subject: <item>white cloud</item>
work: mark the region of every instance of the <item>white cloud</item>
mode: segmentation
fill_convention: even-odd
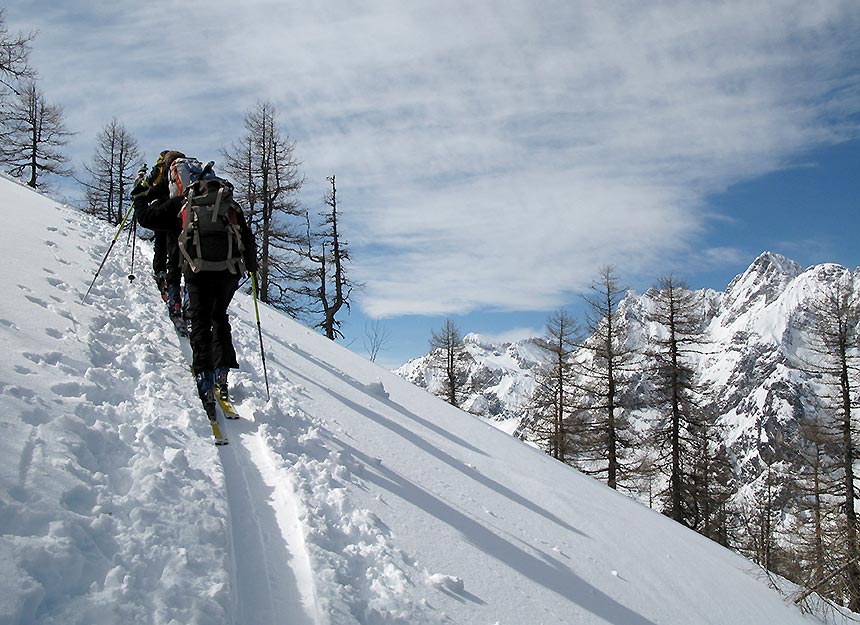
[[[82,146],[114,115],[136,132],[150,155],[168,145],[211,155],[241,133],[241,117],[259,96],[276,103],[308,176],[306,204],[321,199],[325,176],[336,172],[357,277],[368,285],[360,300],[370,315],[389,316],[406,313],[445,314],[480,309],[547,310],[589,281],[599,266],[610,262],[649,274],[700,245],[708,216],[702,207],[709,192],[777,168],[798,151],[845,136],[846,113],[859,109],[856,89],[858,12],[855,2],[824,1],[609,3],[595,1],[478,3],[458,2],[345,2],[249,1],[242,5],[214,1],[182,4],[168,11],[154,3],[63,3],[63,9],[34,10],[33,25],[45,20],[35,48],[48,93],[65,104]],[[711,250],[710,262],[736,258],[725,250]],[[23,12],[10,7],[8,19],[13,29]],[[89,22],[71,17],[86,4]]]

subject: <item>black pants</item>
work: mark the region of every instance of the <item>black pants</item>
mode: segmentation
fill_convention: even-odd
[[[227,309],[239,284],[239,276],[226,271],[192,273],[186,270],[185,279],[189,300],[189,312],[191,323],[190,341],[193,353],[193,365],[195,373],[220,368],[238,368],[236,353],[232,342],[231,331],[227,313]]]
[[[180,252],[178,244],[178,234],[167,230],[156,230],[153,243],[154,251],[153,264],[152,262],[153,274],[157,275],[162,272],[166,273],[167,284],[179,286],[181,278],[180,257]]]

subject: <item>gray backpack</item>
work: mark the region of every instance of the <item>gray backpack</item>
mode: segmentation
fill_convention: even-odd
[[[233,200],[233,186],[225,180],[217,178],[210,178],[194,181],[185,192],[185,201],[179,215],[182,223],[182,227],[179,238],[179,247],[185,263],[194,274],[203,271],[229,271],[234,274],[243,274],[245,269],[243,257],[244,250],[238,216],[242,208]]]

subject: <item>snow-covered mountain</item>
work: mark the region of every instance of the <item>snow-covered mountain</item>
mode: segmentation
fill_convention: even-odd
[[[152,258],[149,247],[138,248],[138,280],[129,283],[129,254],[117,246],[85,304],[80,301],[114,232],[107,226],[2,178],[0,204],[6,221],[0,241],[8,262],[0,278],[0,429],[0,624],[85,625],[129,624],[464,625],[614,624],[618,625],[761,624],[801,625],[817,622],[770,588],[764,575],[753,564],[457,409],[269,308],[260,307],[272,397],[266,401],[252,302],[240,293],[230,310],[242,370],[235,375],[234,394],[242,420],[224,424],[230,445],[215,447],[187,369],[188,347],[175,333],[142,264]],[[518,356],[501,351],[498,362],[512,367]]]
[[[797,421],[811,407],[810,377],[798,367],[801,331],[809,325],[809,314],[816,300],[827,287],[840,279],[860,280],[860,273],[831,263],[805,268],[779,254],[765,252],[729,284],[725,292],[706,290],[695,292],[701,299],[704,352],[698,365],[705,384],[718,401],[727,444],[737,461],[742,480],[754,480],[760,473],[759,448],[760,442],[770,442],[779,455],[781,444],[793,435]],[[493,344],[472,333],[465,337],[466,352],[464,386],[471,390],[462,408],[487,419],[505,432],[514,432],[527,406],[533,386],[535,370],[544,362],[545,356],[537,344],[538,337],[511,343]],[[648,312],[653,306],[652,293],[638,294],[629,292],[618,308],[630,343],[643,353],[658,330],[648,320]],[[442,373],[433,363],[432,353],[403,364],[395,373],[432,392],[441,387]]]
[[[546,353],[538,344],[538,337],[514,342],[495,343],[476,333],[468,333],[463,339],[467,356],[464,360],[464,387],[469,389],[461,407],[468,412],[491,420],[497,428],[510,432],[514,431],[533,391],[534,385],[534,370],[546,362]],[[444,372],[431,352],[418,358],[410,360],[395,371],[398,375],[423,388],[436,393],[443,387]]]

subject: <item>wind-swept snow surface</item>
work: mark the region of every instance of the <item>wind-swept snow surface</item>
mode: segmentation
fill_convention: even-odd
[[[274,311],[261,307],[272,400],[266,402],[252,301],[238,294],[230,311],[242,370],[234,375],[233,392],[242,420],[223,424],[231,445],[215,448],[187,368],[188,346],[176,336],[148,273],[149,247],[138,247],[137,281],[128,282],[130,257],[121,238],[85,305],[80,301],[113,235],[112,229],[8,181],[0,179],[0,205],[7,224],[0,231],[6,271],[0,277],[0,337],[4,354],[0,366],[0,581],[0,623],[81,624],[406,625],[454,623],[465,625],[586,624],[649,625],[813,623],[772,590],[756,566],[458,410]]]

